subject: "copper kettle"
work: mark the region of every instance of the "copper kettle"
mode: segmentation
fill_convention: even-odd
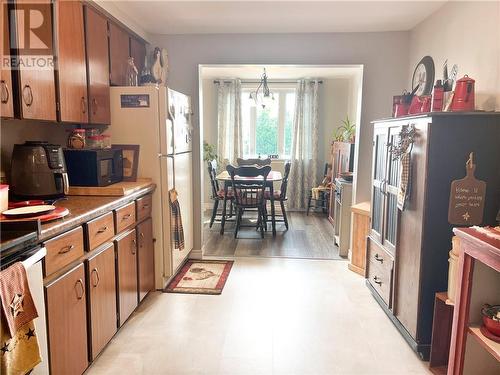
[[[475,80],[466,75],[457,81],[456,84],[454,95],[451,106],[451,111],[473,111],[475,108]]]

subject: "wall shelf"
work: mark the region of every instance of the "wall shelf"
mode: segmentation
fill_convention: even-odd
[[[500,362],[500,343],[497,343],[483,335],[481,331],[479,326],[469,326],[468,329],[469,334],[477,340],[481,346],[494,356],[496,360]]]

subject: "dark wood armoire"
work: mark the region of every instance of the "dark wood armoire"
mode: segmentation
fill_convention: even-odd
[[[374,121],[372,192],[371,202],[372,208],[371,228],[367,243],[367,266],[366,271],[367,285],[377,301],[413,349],[424,359],[428,359],[431,339],[434,296],[436,292],[446,291],[448,278],[448,254],[451,248],[452,226],[448,221],[448,210],[451,182],[464,177],[466,173],[465,165],[472,151],[476,165],[475,176],[487,183],[483,225],[494,225],[500,202],[500,112],[447,113],[443,112],[400,118]],[[417,131],[411,154],[411,180],[410,195],[404,210],[399,210],[397,206],[397,196],[399,184],[400,162],[392,157],[391,146],[397,144],[401,128],[405,125],[413,125]]]

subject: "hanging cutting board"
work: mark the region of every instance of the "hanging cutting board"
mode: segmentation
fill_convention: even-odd
[[[133,193],[152,184],[152,180],[148,178],[143,178],[133,182],[128,182],[124,181],[113,184],[108,186],[96,187],[70,186],[68,195],[73,196],[77,195],[80,196],[125,196]]]
[[[450,195],[448,217],[449,223],[455,225],[463,225],[468,226],[477,225],[482,224],[486,191],[486,182],[476,179],[474,174],[476,166],[473,161],[473,153],[471,153],[466,164],[466,176],[462,179],[452,181]]]

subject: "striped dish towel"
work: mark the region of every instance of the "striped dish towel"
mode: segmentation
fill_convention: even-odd
[[[169,198],[171,210],[171,232],[173,236],[174,244],[174,248],[181,251],[185,248],[184,235],[181,213],[180,207],[178,199],[178,195],[177,190],[173,189],[169,191]]]
[[[400,163],[400,168],[399,189],[397,197],[397,207],[402,211],[404,210],[405,206],[410,194],[411,176],[410,164],[411,154],[406,152],[399,157]]]

